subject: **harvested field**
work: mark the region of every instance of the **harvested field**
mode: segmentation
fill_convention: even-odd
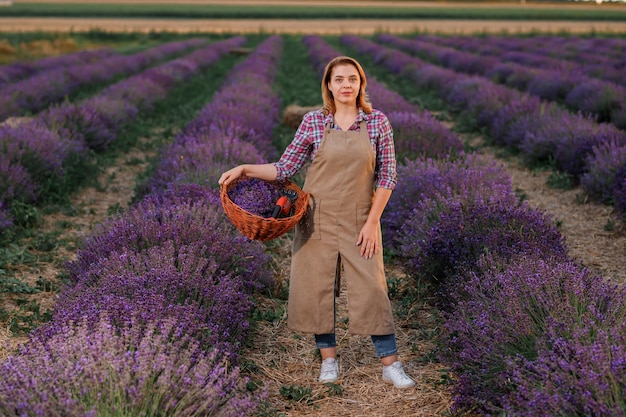
[[[511,34],[536,32],[557,33],[587,33],[592,31],[607,33],[626,33],[626,22],[568,21],[504,21],[482,20],[448,20],[438,19],[408,20],[388,19],[384,20],[360,19],[333,19],[325,20],[313,19],[291,20],[269,19],[260,20],[244,19],[103,19],[65,18],[0,18],[0,31],[11,32],[45,31],[52,32],[87,32],[93,30],[100,30],[112,32],[151,32],[204,33],[222,33],[311,34],[335,35],[348,34],[370,35],[379,32],[398,34],[416,32],[425,32],[437,34],[465,34],[506,32]]]

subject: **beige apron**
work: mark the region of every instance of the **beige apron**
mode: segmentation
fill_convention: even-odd
[[[369,335],[387,335],[395,332],[383,264],[382,241],[378,242],[380,251],[368,260],[360,255],[361,246],[356,245],[358,235],[368,216],[373,201],[376,157],[371,145],[365,121],[361,121],[359,131],[333,130],[327,125],[318,151],[307,173],[303,190],[311,193],[309,210],[296,227],[293,246],[288,311],[288,325],[292,330],[318,334],[335,333],[335,289],[342,265],[346,282],[348,301],[349,329],[352,334]]]

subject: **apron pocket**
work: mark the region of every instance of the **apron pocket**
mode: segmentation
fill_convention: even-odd
[[[302,218],[296,226],[295,231],[294,238],[306,240],[307,239],[321,239],[320,226],[320,201],[315,199],[311,196],[307,210]]]
[[[371,208],[371,203],[357,203],[356,206],[355,230],[355,238],[358,238],[358,236],[369,215]]]

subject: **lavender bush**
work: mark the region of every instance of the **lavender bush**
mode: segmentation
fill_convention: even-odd
[[[594,147],[598,146],[602,144],[612,143],[626,146],[626,133],[616,128],[610,124],[599,124],[593,123],[581,118],[578,117],[574,118],[568,118],[574,123],[567,123],[564,119],[562,124],[556,123],[562,128],[554,127],[554,137],[560,137],[556,143],[556,148],[554,152],[554,161],[557,168],[562,171],[570,174],[577,178],[584,174],[588,169],[587,165],[589,156],[593,153]]]
[[[519,94],[509,89],[498,86],[483,78],[477,77],[467,77],[459,80],[451,86],[450,91],[446,94],[446,99],[455,111],[461,112],[471,121],[473,119],[479,128],[487,124],[493,119],[495,114],[504,106],[519,97]]]
[[[134,320],[133,327],[138,329],[167,317],[176,318],[178,332],[198,341],[204,349],[216,348],[223,351],[236,353],[247,336],[249,328],[248,318],[253,306],[249,296],[249,283],[235,272],[227,273],[206,243],[197,241],[186,244],[176,245],[173,240],[167,240],[160,245],[137,251],[127,248],[112,252],[81,272],[76,278],[77,284],[62,293],[53,314],[54,324],[48,328],[44,327],[39,333],[48,338],[61,324],[86,319],[90,325],[104,315],[114,324],[121,327],[128,325],[131,316]]]
[[[528,417],[533,416],[545,417],[578,415],[583,416],[621,416],[626,413],[625,374],[626,342],[623,309],[618,320],[611,320],[612,327],[605,323],[591,324],[566,323],[550,320],[546,340],[540,346],[537,359],[533,361],[523,360],[511,373],[511,380],[515,388],[514,392],[505,398],[504,409],[511,414]],[[585,317],[594,313],[595,305],[590,305],[591,314],[586,311]],[[572,337],[561,337],[564,332],[570,333]],[[581,315],[572,317],[586,321]],[[575,309],[569,309],[574,315]],[[621,293],[622,300],[625,294]]]
[[[0,383],[0,414],[51,417],[140,415],[145,416],[245,416],[254,411],[262,397],[252,398],[243,385],[246,381],[239,374],[238,368],[230,368],[219,351],[205,352],[192,338],[178,332],[175,320],[164,320],[149,325],[145,332],[139,332],[132,324],[121,328],[112,324],[108,318],[103,317],[93,325],[80,322],[63,326],[58,333],[47,340],[33,340],[24,347],[20,353],[0,365],[3,377]]]
[[[615,84],[595,79],[580,80],[569,92],[565,99],[565,103],[572,108],[580,111],[584,114],[588,114],[594,116],[598,122],[610,122],[612,114],[621,109],[626,101],[626,89]]]
[[[210,126],[209,128],[179,135],[174,143],[162,149],[160,159],[152,178],[143,186],[145,190],[157,190],[167,188],[168,184],[173,183],[181,184],[188,183],[195,183],[213,188],[217,187],[217,182],[222,173],[236,165],[247,163],[266,163],[267,160],[252,143],[243,140],[220,129],[216,126]]]
[[[196,243],[203,245],[205,256],[217,264],[217,270],[228,274],[239,275],[247,288],[258,289],[271,283],[270,259],[261,243],[249,240],[237,232],[235,228],[225,219],[217,191],[195,185],[179,185],[172,189],[147,197],[120,218],[112,219],[98,226],[79,252],[77,259],[68,265],[71,281],[79,282],[83,272],[90,270],[91,265],[97,264],[99,260],[108,258],[111,253],[131,250],[139,253],[153,247],[158,247],[171,240],[177,249]]]
[[[36,112],[60,100],[67,95],[76,91],[82,86],[109,81],[116,76],[140,71],[169,56],[179,54],[191,48],[197,48],[206,43],[205,40],[197,38],[183,41],[172,42],[149,49],[130,56],[118,55],[113,56],[103,55],[102,59],[83,63],[77,62],[75,66],[62,66],[41,72],[35,76],[18,82],[7,85],[0,90],[0,120],[10,116],[20,115],[29,112]]]
[[[38,187],[28,172],[26,168],[15,162],[5,154],[0,154],[0,202],[8,206],[12,201],[17,200],[28,202],[36,200]]]
[[[522,254],[550,256],[560,259],[566,256],[566,248],[563,238],[546,214],[530,208],[525,204],[516,206],[500,201],[489,204],[480,201],[468,204],[452,198],[439,203],[445,207],[440,211],[439,221],[426,231],[421,227],[413,228],[415,217],[411,217],[405,224],[399,238],[401,255],[409,269],[417,276],[426,277],[445,290],[459,284],[454,281],[462,278],[464,272],[477,270],[478,263],[482,255],[491,254],[505,260]]]
[[[613,203],[613,198],[614,188],[616,184],[616,175],[619,169],[626,164],[626,145],[621,142],[610,141],[605,143],[601,143],[594,147],[593,152],[587,159],[587,172],[580,177],[581,186],[585,192],[594,200],[606,203]]]
[[[135,118],[138,113],[138,108],[134,105],[122,100],[103,97],[95,97],[81,104],[64,103],[50,108],[40,114],[39,118],[52,132],[65,132],[72,137],[84,141],[89,148],[100,152],[105,150],[115,139],[119,130],[126,122]]]
[[[381,221],[386,245],[398,249],[398,237],[404,227],[410,227],[416,240],[422,239],[426,230],[438,222],[440,213],[445,208],[439,204],[451,198],[470,204],[476,202],[494,202],[501,201],[514,206],[518,200],[512,190],[510,178],[503,166],[491,158],[475,154],[468,154],[451,161],[430,159],[424,160],[405,161],[405,164],[398,166],[398,183],[390,199]],[[417,233],[418,228],[422,233]]]
[[[521,253],[510,259],[503,268],[503,261],[492,253],[479,261],[477,272],[469,272],[460,286],[446,295],[451,300],[452,310],[446,314],[445,341],[446,348],[441,351],[443,357],[461,377],[455,388],[455,408],[476,410],[488,415],[497,415],[505,410],[512,415],[538,416],[571,415],[620,415],[602,413],[602,409],[616,411],[616,402],[605,400],[612,397],[618,401],[625,396],[617,387],[624,374],[619,370],[624,357],[618,341],[623,339],[624,293],[576,264],[561,257],[554,259],[539,251],[530,256]],[[601,353],[610,351],[616,354],[615,363]],[[619,337],[611,341],[604,336],[608,331]]]
[[[519,96],[504,105],[493,115],[492,120],[488,120],[486,125],[490,134],[490,138],[495,144],[509,146],[513,148],[517,148],[524,138],[527,130],[527,124],[529,120],[534,120],[536,113],[541,111],[542,104],[539,98],[528,96]]]
[[[394,134],[394,144],[396,152],[396,156],[399,160],[422,158],[444,158],[462,153],[464,149],[464,144],[455,134],[442,124],[429,113],[423,112],[416,113],[404,112],[390,112],[386,114],[393,128]]]
[[[8,204],[15,199],[30,202],[35,201],[43,184],[49,184],[52,188],[60,177],[64,175],[68,159],[75,162],[86,159],[86,150],[80,141],[65,138],[56,133],[49,131],[41,122],[33,121],[14,126],[6,125],[0,126],[0,170],[3,174],[0,180],[0,199]]]
[[[68,54],[43,58],[32,61],[19,61],[0,66],[0,89],[9,83],[17,81],[34,75],[40,72],[63,67],[70,67],[91,62],[96,62],[118,55],[109,48],[101,48],[94,50],[86,50]]]

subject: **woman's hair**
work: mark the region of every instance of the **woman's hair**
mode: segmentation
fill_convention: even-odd
[[[367,84],[365,73],[360,64],[353,58],[346,56],[338,56],[333,59],[326,65],[321,84],[323,102],[324,102],[322,110],[324,114],[334,113],[336,109],[333,96],[328,87],[331,77],[332,71],[336,66],[343,65],[352,65],[357,69],[360,79],[360,90],[357,96],[357,106],[361,107],[365,113],[369,114],[372,110],[372,105],[365,91]]]

